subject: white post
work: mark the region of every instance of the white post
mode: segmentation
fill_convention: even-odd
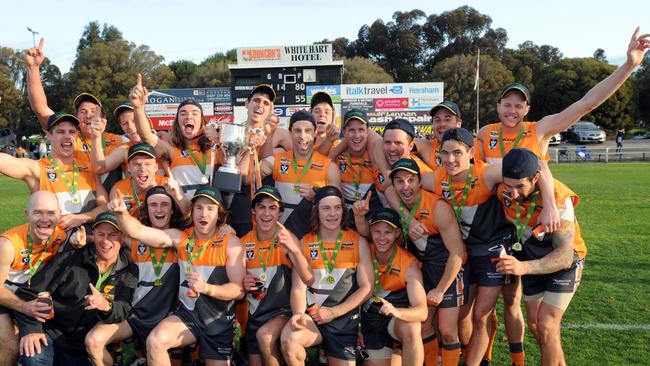
[[[605,162],[608,163],[609,152],[609,148],[604,149],[606,150],[605,153]]]

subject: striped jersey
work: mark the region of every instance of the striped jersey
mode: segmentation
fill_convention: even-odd
[[[205,173],[201,171],[189,152],[191,150],[201,166],[205,163],[205,170],[206,174],[209,168],[211,150],[201,151],[198,143],[193,143],[184,150],[172,145],[172,152],[170,158],[171,161],[170,168],[175,179],[177,180],[185,195],[189,199],[191,199],[196,189],[206,183],[201,182]],[[218,165],[218,154],[215,152],[215,166]]]
[[[407,289],[407,278],[408,270],[412,263],[416,260],[415,257],[403,248],[395,244],[396,253],[390,267],[386,264],[378,264],[378,273],[380,289],[375,288],[375,293],[396,307],[406,308],[411,306],[408,296]],[[382,304],[374,303],[372,297],[363,305],[363,312],[379,313]],[[376,260],[375,253],[375,246],[373,242],[370,246],[373,262]]]

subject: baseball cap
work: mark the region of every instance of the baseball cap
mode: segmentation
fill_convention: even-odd
[[[452,140],[460,142],[466,145],[471,148],[474,143],[474,137],[469,131],[464,128],[451,128],[445,132],[442,138],[441,144],[444,144],[445,141]]]
[[[186,99],[180,103],[178,107],[177,112],[180,111],[181,108],[187,105],[193,105],[199,108],[200,109],[202,114],[203,114],[203,110],[201,105],[196,101],[193,99]]]
[[[521,93],[524,97],[527,103],[530,104],[530,95],[529,91],[527,87],[520,83],[515,82],[510,84],[506,85],[502,92],[500,96],[499,101],[500,102],[507,93],[513,90],[515,90]]]
[[[117,118],[122,112],[127,111],[133,111],[134,109],[131,103],[131,101],[127,100],[122,102],[114,109],[113,114]]]
[[[357,109],[353,109],[345,113],[343,127],[345,127],[349,121],[355,119],[367,125],[368,123],[366,114],[362,111]]]
[[[317,205],[319,201],[327,197],[334,196],[343,199],[343,196],[341,192],[337,187],[330,185],[315,189],[315,202]]]
[[[374,225],[375,223],[384,222],[396,229],[401,227],[401,223],[400,216],[396,211],[390,208],[384,208],[382,207],[374,212],[374,213],[369,221],[370,226]]]
[[[110,212],[104,212],[100,214],[96,217],[95,221],[92,226],[93,229],[97,226],[102,223],[107,223],[113,226],[117,229],[121,231],[117,221],[117,216],[114,214]]]
[[[415,174],[419,176],[421,175],[419,167],[417,163],[413,159],[405,158],[401,158],[391,166],[391,170],[389,176],[391,179],[397,171],[402,170]]]
[[[146,155],[156,160],[156,156],[155,149],[151,145],[145,142],[140,142],[131,146],[128,151],[128,156],[127,161],[130,161],[134,156],[139,154]]]
[[[80,123],[78,119],[73,115],[66,113],[62,112],[58,112],[48,117],[47,125],[48,131],[52,131],[50,130],[57,124],[61,122],[66,121],[70,122],[77,128],[79,127]]]
[[[457,118],[461,119],[461,113],[459,108],[457,104],[453,102],[448,100],[445,100],[436,105],[431,109],[429,114],[433,117],[438,110],[441,109],[445,109],[449,111],[454,114]]]
[[[401,119],[397,118],[399,119],[394,119],[387,124],[384,129],[384,135],[387,130],[396,129],[402,130],[408,134],[413,138],[415,135],[415,130],[414,126],[407,120],[405,119]]]
[[[276,187],[270,186],[262,186],[255,192],[252,198],[251,202],[251,206],[254,207],[256,203],[267,197],[268,197],[282,204],[282,198],[280,193]]]
[[[312,113],[305,110],[300,110],[294,113],[291,115],[289,125],[289,130],[291,130],[292,126],[295,122],[302,121],[308,121],[312,123],[315,129],[316,127],[316,121]]]
[[[516,148],[518,149],[513,149],[504,156],[502,162],[502,174],[504,178],[519,179],[528,178],[532,177],[540,170],[539,165],[539,159],[534,153],[527,149]]]
[[[75,110],[79,108],[79,106],[82,102],[87,101],[92,103],[101,107],[102,105],[97,97],[89,93],[82,93],[78,95],[77,95],[74,100],[74,104]]]
[[[193,202],[197,199],[201,197],[203,197],[207,198],[213,202],[218,205],[221,205],[220,198],[220,194],[215,191],[211,186],[202,186],[201,188],[197,189],[194,195],[191,200]]]
[[[257,93],[262,93],[267,95],[271,102],[275,102],[276,96],[276,94],[274,90],[270,85],[266,84],[260,84],[253,89],[249,95],[247,99],[250,101],[253,95]]]
[[[334,108],[333,103],[333,101],[331,97],[328,93],[321,91],[319,91],[312,96],[310,104],[310,108],[312,109],[317,105],[321,103],[326,103],[332,107],[333,108]]]

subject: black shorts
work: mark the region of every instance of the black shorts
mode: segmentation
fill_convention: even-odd
[[[482,287],[494,287],[508,285],[511,281],[511,276],[497,272],[496,269],[496,262],[492,263],[489,256],[469,256],[470,276],[470,284],[477,284]]]
[[[334,333],[332,328],[327,324],[323,325],[317,325],[319,331],[322,337],[322,348],[327,355],[328,356],[348,361],[356,359],[356,349],[358,337],[358,330],[355,328],[354,330],[345,332],[338,332]]]
[[[368,312],[362,312],[361,319],[361,328],[366,349],[377,350],[386,347],[392,348],[394,343],[398,342],[392,338],[388,330],[389,323],[393,318],[379,314]]]
[[[132,315],[125,319],[132,330],[133,334],[132,338],[140,348],[140,349],[145,350],[146,348],[146,340],[149,335],[154,328],[146,324],[136,317]]]
[[[576,259],[570,268],[552,273],[540,275],[526,275],[522,276],[523,292],[524,296],[531,296],[545,292],[560,293],[572,293],[576,291],[580,283],[584,261],[580,259]]]
[[[266,323],[249,318],[246,324],[246,330],[242,341],[245,343],[246,351],[249,354],[253,354],[257,355],[261,353],[258,342],[256,338],[256,332]],[[290,316],[278,315],[283,317],[288,320]],[[278,339],[279,342],[279,336]]]
[[[5,314],[9,314],[12,318],[13,316],[13,310],[9,308],[2,306],[0,306],[0,315]]]
[[[466,281],[464,268],[462,266],[461,269],[454,280],[445,293],[442,302],[436,307],[441,308],[449,308],[462,306],[469,297],[469,285]],[[431,289],[435,288],[441,279],[444,273],[445,265],[436,265],[424,263],[422,267],[425,291],[428,293]]]
[[[200,348],[200,356],[205,359],[226,361],[231,359],[233,351],[234,328],[230,327],[217,334],[209,335],[205,333],[200,321],[195,312],[187,310],[183,305],[175,314],[186,326],[197,340]]]

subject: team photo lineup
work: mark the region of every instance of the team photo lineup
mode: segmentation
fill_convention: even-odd
[[[491,365],[493,344],[499,328],[507,339],[512,365],[525,366],[525,348],[538,347],[542,365],[566,365],[560,332],[562,319],[578,289],[588,250],[576,218],[580,194],[552,176],[548,166],[550,139],[605,102],[629,78],[650,47],[650,34],[640,34],[638,27],[629,41],[625,63],[566,108],[532,122],[526,120],[532,98],[527,87],[517,82],[502,86],[495,106],[499,120],[473,132],[462,127],[464,114],[454,100],[444,100],[430,109],[433,137],[425,139],[407,119],[395,118],[378,131],[371,129],[365,111],[352,108],[337,120],[333,97],[324,91],[313,95],[308,109],[293,112],[285,129],[274,111],[277,90],[265,83],[252,88],[245,103],[246,120],[230,124],[206,120],[201,103],[191,98],[180,102],[170,131],[156,131],[145,109],[149,93],[141,75],[135,77],[127,99],[113,110],[106,110],[99,98],[80,89],[69,111],[55,111],[49,108],[39,72],[46,56],[43,40],[25,52],[28,103],[52,149],[37,160],[0,153],[0,174],[26,183],[30,193],[22,225],[0,229],[0,365],[114,365],[128,342],[140,365],[188,365],[177,355],[189,353],[189,364],[271,366],[312,364],[386,366]],[[110,119],[122,128],[122,136],[104,131]],[[526,327],[536,342],[524,344]]]

